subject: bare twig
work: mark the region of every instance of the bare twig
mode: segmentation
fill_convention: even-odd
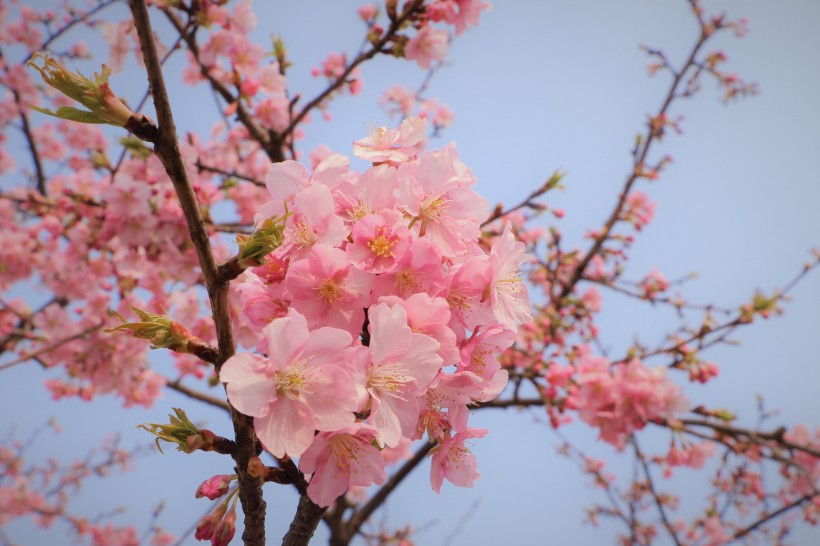
[[[37,145],[34,138],[26,111],[27,105],[23,104],[22,98],[17,90],[10,87],[12,94],[21,122],[21,129],[28,145],[35,171],[35,175],[36,187],[40,194],[47,195],[46,178]],[[4,62],[4,57],[1,49],[0,52],[0,62]]]
[[[264,188],[266,187],[265,182],[258,180],[258,179],[241,174],[234,171],[228,171],[202,163],[202,161],[198,159],[195,163],[196,167],[201,170],[216,173],[228,177],[250,182],[257,186]]]
[[[636,457],[640,463],[646,477],[646,480],[663,524],[676,546],[682,546],[681,542],[666,513],[666,510],[654,484],[647,461],[639,447],[634,434],[631,438],[631,442],[635,451]]]
[[[212,396],[183,385],[179,379],[175,380],[166,379],[166,386],[169,388],[187,396],[218,408],[225,410],[230,411],[230,407],[225,400]]]
[[[808,494],[795,500],[794,501],[783,506],[779,509],[766,515],[754,523],[735,533],[729,542],[730,543],[740,539],[754,531],[759,527],[770,521],[812,499],[813,495],[812,494]]]

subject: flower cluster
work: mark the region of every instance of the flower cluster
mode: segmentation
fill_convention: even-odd
[[[239,284],[245,318],[260,334],[257,353],[241,353],[226,361],[220,373],[232,405],[253,418],[259,438],[272,455],[299,457],[302,470],[313,474],[308,493],[315,503],[326,506],[352,486],[365,486],[385,480],[382,450],[425,435],[440,445],[434,456],[433,487],[438,491],[444,477],[459,485],[470,485],[477,476],[475,461],[463,443],[486,433],[468,426],[468,406],[495,398],[506,385],[507,375],[495,358],[512,343],[518,324],[531,320],[528,293],[518,269],[527,258],[508,225],[488,251],[479,245],[480,221],[488,215],[487,202],[470,188],[476,180],[459,159],[454,144],[435,151],[423,152],[427,120],[410,118],[397,130],[379,128],[370,137],[354,143],[354,154],[374,164],[361,174],[350,170],[348,158],[334,154],[318,164],[311,175],[294,160],[272,165],[266,180],[271,200],[261,206],[258,221],[287,214],[282,244],[258,267],[248,270]]]

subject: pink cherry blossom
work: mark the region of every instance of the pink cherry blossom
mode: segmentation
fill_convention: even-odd
[[[480,331],[473,332],[470,338],[463,343],[460,350],[460,361],[458,365],[458,371],[469,371],[481,377],[486,381],[493,381],[495,377],[502,369],[498,359],[502,352],[510,347],[515,339],[515,332],[502,326],[495,325]]]
[[[371,275],[352,266],[346,257],[344,251],[321,244],[315,244],[310,250],[305,259],[291,263],[285,282],[295,308],[307,318],[309,326],[313,328],[323,325],[344,329],[354,337],[359,336],[364,320],[364,308],[370,304],[370,290],[373,280]]]
[[[376,127],[368,137],[353,142],[353,152],[355,156],[373,163],[386,163],[397,165],[414,158],[425,148],[428,125],[427,121],[421,118],[406,118],[396,131],[385,127]]]
[[[366,373],[367,390],[371,396],[371,411],[369,420],[376,430],[376,438],[379,443],[391,447],[397,445],[403,435],[411,435],[415,429],[419,414],[419,404],[418,399],[441,368],[442,360],[436,353],[440,344],[430,337],[422,334],[413,333],[407,322],[407,314],[402,306],[382,303],[371,307],[369,311],[372,361],[368,366]]]
[[[446,31],[427,25],[420,30],[406,45],[404,49],[405,57],[409,60],[415,60],[419,66],[424,69],[428,69],[433,61],[439,61],[443,60],[447,53],[448,49],[449,38]]]
[[[220,378],[227,386],[228,397],[235,409],[253,417],[258,436],[267,449],[277,457],[300,455],[312,442],[314,430],[335,430],[353,423],[356,398],[356,389],[348,375],[339,364],[345,357],[352,342],[351,334],[335,328],[320,328],[309,331],[306,318],[292,310],[287,317],[274,320],[263,331],[270,353],[268,357],[247,353],[240,353],[230,358],[221,369]]]
[[[447,285],[446,295],[452,314],[450,326],[460,337],[464,337],[464,331],[472,331],[480,325],[488,325],[496,323],[496,319],[491,300],[486,297],[491,285],[491,274],[489,258],[482,254],[469,259],[452,269],[447,279]]]
[[[334,187],[334,195],[337,205],[337,214],[350,223],[354,223],[360,220],[368,214],[381,214],[395,209],[395,201],[394,192],[398,185],[396,169],[387,165],[377,165],[364,172],[354,181],[348,180]]]
[[[314,184],[299,192],[294,198],[293,213],[286,222],[285,237],[285,243],[276,251],[282,254],[293,254],[294,258],[303,257],[309,248],[315,244],[320,243],[332,246],[337,246],[346,238],[346,232],[343,220],[335,214],[335,205],[329,188],[321,184]]]
[[[520,267],[528,260],[523,243],[516,241],[511,231],[509,222],[505,227],[502,234],[493,245],[490,255],[491,283],[489,294],[493,309],[501,323],[514,330],[519,324],[532,320],[527,289],[520,272]]]
[[[402,222],[402,218],[395,211],[386,211],[382,214],[370,214],[365,216],[352,227],[351,234],[352,242],[346,246],[347,255],[352,263],[372,273],[382,273],[394,269],[399,259],[403,257],[411,243],[411,234]]]
[[[425,240],[417,239],[412,241],[410,247],[401,259],[397,261],[394,268],[378,276],[374,283],[372,295],[375,300],[383,296],[394,295],[406,298],[413,294],[422,292],[432,295],[439,295],[445,288],[446,279],[442,270],[442,258],[437,246]]]
[[[414,220],[410,223],[418,230],[419,236],[427,238],[439,247],[444,257],[452,257],[465,249],[468,242],[478,238],[480,222],[489,215],[487,201],[468,187],[474,183],[471,173],[463,169],[454,146],[450,145],[443,149],[423,154],[417,162],[404,163],[399,168],[399,187],[396,193],[397,205]]]
[[[322,507],[328,506],[352,486],[365,487],[374,484],[381,485],[386,477],[384,459],[379,450],[372,443],[377,431],[372,427],[361,422],[335,431],[318,433],[310,447],[303,453],[299,463],[301,470],[312,475],[307,491],[312,501]]]
[[[432,297],[426,293],[416,293],[405,299],[394,296],[385,296],[378,301],[392,305],[400,305],[406,310],[408,324],[413,332],[427,335],[439,342],[440,346],[438,352],[445,366],[455,365],[459,360],[459,354],[456,344],[456,335],[447,325],[450,319],[450,311],[447,301],[440,297]]]
[[[469,428],[447,439],[433,450],[430,481],[435,492],[439,493],[445,478],[457,486],[466,487],[471,487],[479,475],[476,465],[476,458],[465,445],[466,440],[483,437],[489,432],[485,429]]]

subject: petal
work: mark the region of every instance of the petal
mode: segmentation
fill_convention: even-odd
[[[309,336],[306,319],[300,314],[291,309],[287,317],[275,320],[263,329],[263,333],[268,340],[271,362],[277,371],[282,369],[294,361],[302,352]]]
[[[315,427],[311,411],[304,403],[283,398],[272,405],[270,415],[255,418],[254,423],[258,437],[268,451],[277,457],[282,457],[286,454],[292,457],[297,457],[305,451],[313,440]]]
[[[330,457],[327,461],[326,464],[320,467],[313,475],[307,489],[308,495],[312,501],[321,507],[325,507],[329,506],[348,489],[349,484],[347,474],[336,463],[335,458]]]
[[[227,384],[226,388],[228,397],[232,405],[243,414],[254,417],[262,417],[267,414],[270,408],[270,404],[276,400],[275,385],[265,373],[266,362],[262,357],[248,353],[241,353],[231,357],[225,362],[220,371],[220,380]]]

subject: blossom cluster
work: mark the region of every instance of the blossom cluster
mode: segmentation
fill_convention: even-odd
[[[271,199],[261,206],[257,221],[286,215],[283,242],[260,266],[247,271],[237,288],[242,298],[244,319],[259,332],[258,353],[240,353],[225,362],[219,378],[226,383],[229,400],[239,411],[253,417],[259,439],[275,457],[300,457],[301,470],[313,474],[308,491],[314,502],[326,507],[351,486],[365,486],[385,480],[383,449],[396,447],[405,439],[427,438],[439,444],[433,458],[432,485],[437,492],[445,478],[459,485],[470,485],[477,475],[475,461],[464,443],[487,432],[468,427],[469,405],[494,399],[506,385],[508,376],[495,358],[512,344],[518,325],[530,320],[528,293],[518,269],[526,260],[523,243],[516,240],[509,224],[489,249],[479,245],[480,223],[488,214],[487,201],[471,189],[476,179],[458,157],[454,143],[434,151],[424,151],[427,121],[410,117],[396,130],[377,128],[370,137],[354,142],[354,155],[373,163],[364,173],[350,171],[348,157],[334,154],[317,165],[310,176],[303,165],[292,160],[272,165],[265,180]]]

